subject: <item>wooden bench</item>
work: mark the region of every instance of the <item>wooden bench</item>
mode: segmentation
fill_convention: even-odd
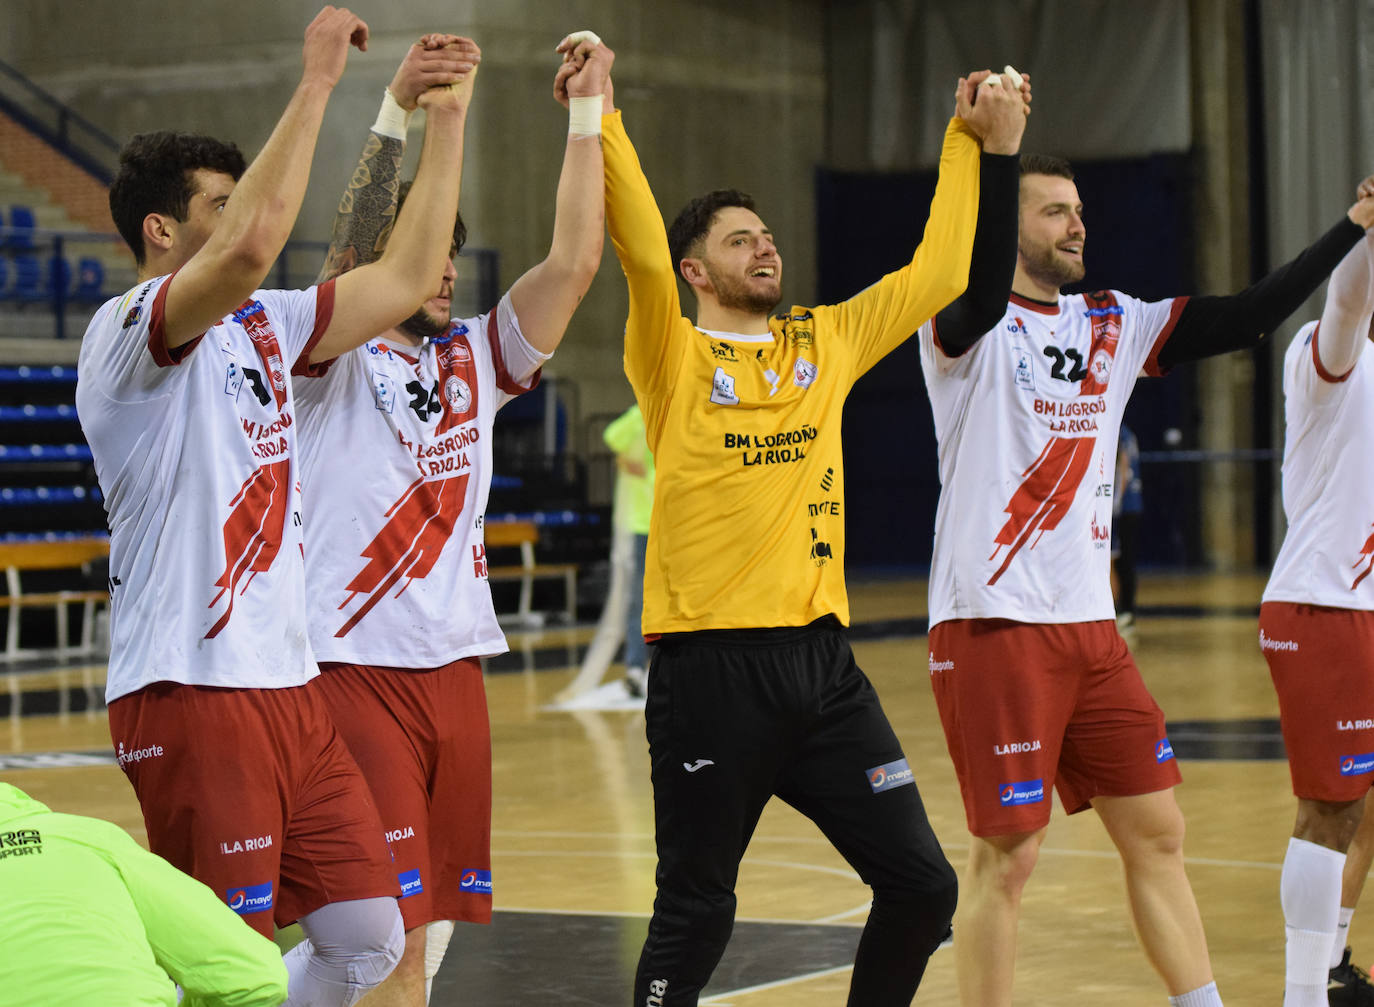
[[[89,563],[109,555],[109,542],[102,538],[80,538],[52,541],[0,542],[0,567],[4,568],[7,594],[0,598],[0,609],[8,609],[4,656],[9,659],[23,656],[18,643],[22,609],[34,607],[50,607],[55,610],[57,621],[57,651],[60,656],[66,656],[70,649],[68,619],[69,605],[80,603],[83,607],[79,653],[94,652],[95,605],[108,602],[108,592],[104,590],[80,589],[25,593],[22,586],[22,574],[38,570],[89,569]]]
[[[484,539],[486,550],[519,548],[521,562],[517,565],[487,565],[488,581],[519,580],[521,585],[517,618],[524,623],[538,621],[532,610],[534,580],[557,578],[564,581],[566,619],[570,622],[575,622],[577,566],[570,563],[540,563],[535,560],[534,547],[539,538],[539,529],[532,521],[502,521],[485,523]]]

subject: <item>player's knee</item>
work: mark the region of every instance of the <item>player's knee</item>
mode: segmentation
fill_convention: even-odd
[[[689,935],[692,943],[704,949],[715,948],[723,949],[731,935],[736,907],[736,899],[732,891],[684,893],[661,890],[656,901],[652,927],[664,932],[676,930]]]
[[[1039,832],[989,838],[975,837],[970,852],[969,879],[974,885],[995,887],[1018,897],[1030,877],[1038,860],[1038,853],[1045,830]]]
[[[913,947],[923,954],[930,954],[947,934],[953,918],[957,902],[958,888],[957,879],[952,873],[948,884],[932,890],[916,900],[876,892],[870,911],[870,926],[876,924],[886,930],[905,934]]]
[[[1342,851],[1348,848],[1362,820],[1364,809],[1364,801],[1334,802],[1300,799],[1294,834],[1297,838]]]
[[[347,969],[350,984],[363,994],[376,987],[387,978],[400,962],[406,947],[405,933],[401,915],[398,907],[393,914],[377,914],[374,925],[358,932],[356,945],[351,949]]]

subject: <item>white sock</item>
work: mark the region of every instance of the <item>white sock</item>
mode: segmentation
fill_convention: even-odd
[[[1340,964],[1348,943],[1348,931],[1355,909],[1342,906],[1340,909],[1336,934],[1329,959],[1328,969],[1334,968]]]
[[[1170,1007],[1223,1007],[1215,982],[1211,982],[1206,985],[1189,992],[1176,996],[1169,996]]]
[[[1281,903],[1286,925],[1286,968],[1285,1007],[1327,1007],[1328,956],[1336,936],[1340,906],[1341,875],[1346,858],[1344,854],[1304,840],[1291,837],[1283,865],[1280,886]]]

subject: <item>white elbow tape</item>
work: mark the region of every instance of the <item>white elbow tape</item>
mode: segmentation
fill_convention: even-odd
[[[388,87],[384,92],[384,97],[375,122],[372,127],[372,132],[399,140],[405,140],[409,122],[413,113],[402,108]]]
[[[601,134],[603,95],[585,97],[570,97],[569,102],[569,134],[587,136]]]

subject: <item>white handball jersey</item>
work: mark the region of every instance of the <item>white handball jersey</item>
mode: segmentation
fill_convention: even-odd
[[[1319,325],[1313,321],[1300,329],[1285,353],[1283,380],[1286,430],[1282,471],[1282,496],[1288,528],[1262,599],[1374,611],[1374,467],[1370,466],[1368,442],[1374,423],[1374,351],[1365,339],[1356,365],[1343,377],[1326,372],[1317,356]]]
[[[1061,295],[1055,307],[1013,295],[1004,318],[961,357],[950,358],[940,349],[933,321],[919,329],[922,364],[934,416],[941,480],[929,590],[930,625],[959,618],[999,618],[1036,623],[1070,623],[1114,618],[1108,568],[1116,445],[1126,403],[1140,372],[1157,373],[1156,356],[1171,332],[1186,298],[1147,303],[1114,290],[1090,295]]]
[[[157,681],[236,688],[275,688],[301,685],[317,673],[305,631],[305,588],[291,367],[306,358],[333,316],[333,283],[303,291],[256,291],[242,307],[191,342],[169,351],[164,337],[164,307],[171,277],[161,277],[141,284],[98,309],[87,330],[78,360],[77,408],[92,452],[111,531],[111,649],[106,694],[110,701]]]
[[[318,661],[402,668],[434,668],[464,657],[504,653],[507,645],[494,613],[487,578],[482,526],[492,475],[491,434],[496,411],[511,398],[535,386],[543,357],[526,344],[507,294],[491,314],[453,322],[446,336],[414,348],[377,338],[296,383],[300,395],[310,637]]]

